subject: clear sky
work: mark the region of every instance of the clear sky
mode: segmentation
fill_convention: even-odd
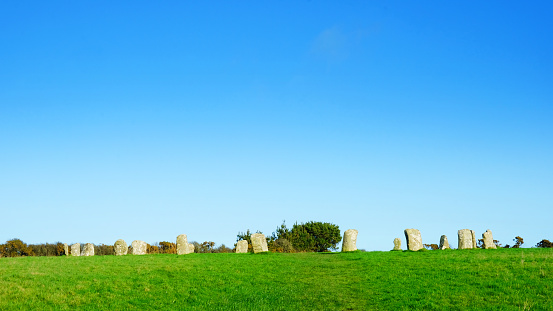
[[[457,247],[457,229],[474,229],[479,236],[488,228],[502,244],[513,244],[512,238],[520,234],[528,246],[553,237],[553,3],[545,1],[239,1],[3,1],[0,10],[0,242],[17,237],[28,243],[81,242],[112,244],[117,240],[174,241],[179,234],[187,233],[189,241],[212,241],[232,247],[238,233],[249,229],[270,235],[285,220],[289,227],[296,222],[319,221],[335,223],[343,230],[359,229],[358,248],[369,250],[390,250],[397,236],[405,243],[404,228],[419,228],[424,243],[438,243],[442,233]]]

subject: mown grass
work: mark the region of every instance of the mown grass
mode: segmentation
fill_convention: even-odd
[[[0,308],[4,310],[53,309],[111,310],[126,309],[135,310],[158,309],[197,310],[466,310],[553,310],[553,249],[501,249],[497,250],[469,250],[410,252],[380,252],[277,254],[213,254],[121,256],[0,258]]]

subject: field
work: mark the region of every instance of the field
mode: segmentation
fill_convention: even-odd
[[[183,256],[169,255],[69,257],[38,257],[0,258],[0,310],[53,309],[107,309],[111,310],[128,309],[134,310],[155,309],[204,310],[458,310],[553,310],[553,249],[499,249],[495,250],[458,250],[415,252],[381,252],[270,254],[191,254]]]

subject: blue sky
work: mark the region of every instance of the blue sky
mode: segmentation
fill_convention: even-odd
[[[270,235],[282,223],[321,221],[359,230],[358,247],[367,250],[390,250],[397,236],[405,243],[404,228],[419,228],[424,243],[437,243],[444,233],[456,248],[457,229],[470,228],[481,234],[489,228],[503,245],[520,235],[530,247],[542,239],[553,239],[553,33],[552,6],[548,1],[471,3],[463,1],[429,2],[280,1],[263,3],[242,1],[188,2],[29,1],[0,3],[0,207],[2,214],[0,241],[18,237],[29,243],[54,242],[86,242],[112,244],[117,240],[172,241],[181,233],[198,242],[209,241],[232,246],[238,233],[249,229]]]

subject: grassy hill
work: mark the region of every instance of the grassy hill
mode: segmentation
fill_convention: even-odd
[[[495,250],[465,250],[410,252],[381,252],[273,254],[212,254],[121,256],[0,258],[0,310],[25,309],[117,309],[242,310],[454,310],[553,310],[553,249],[499,249]]]

